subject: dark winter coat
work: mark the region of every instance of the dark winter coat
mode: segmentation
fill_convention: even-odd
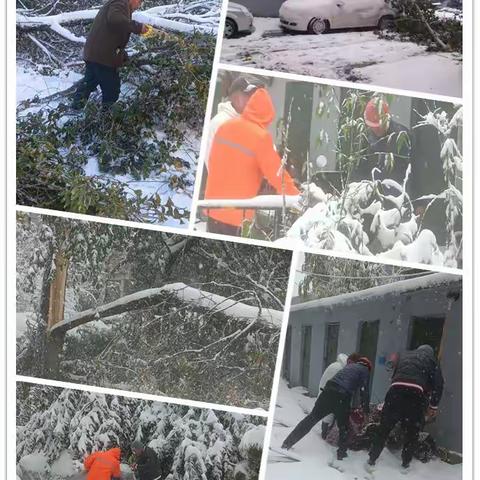
[[[144,451],[140,456],[136,458],[137,470],[137,478],[140,480],[153,480],[161,475],[161,470],[157,455],[153,449],[149,447],[145,447]]]
[[[352,395],[359,390],[361,397],[363,406],[365,411],[369,412],[369,403],[370,399],[369,390],[369,370],[367,366],[357,363],[350,363],[333,376],[334,377],[327,383],[325,388],[335,388]]]
[[[388,178],[394,180],[402,186],[405,176],[407,167],[410,162],[411,156],[411,145],[405,142],[399,152],[397,148],[397,141],[401,132],[407,133],[411,143],[412,137],[408,128],[390,119],[389,129],[383,137],[378,137],[371,132],[368,133],[368,143],[366,155],[355,168],[351,171],[350,181],[355,182],[363,180],[370,180],[372,177],[372,170],[377,167],[381,172],[374,175],[376,179],[383,179]],[[386,155],[390,153],[394,154],[394,162],[393,167],[390,171],[386,165]]]
[[[443,391],[444,381],[440,365],[439,365],[432,348],[428,346],[422,346],[415,350],[402,353],[399,357],[392,376],[392,384],[396,383],[417,385],[422,388],[424,392],[430,399],[430,406],[437,407],[441,399]]]
[[[84,60],[115,68],[122,66],[126,59],[126,55],[125,48],[129,40],[131,33],[141,34],[142,28],[142,24],[132,20],[132,12],[128,0],[108,0],[100,10],[95,18],[84,48]]]

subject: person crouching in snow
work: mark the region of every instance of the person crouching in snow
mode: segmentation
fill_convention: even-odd
[[[160,467],[157,455],[153,449],[145,445],[139,441],[134,441],[132,445],[132,450],[135,457],[135,463],[132,467],[138,480],[157,480],[161,477]]]
[[[321,394],[325,387],[328,381],[332,379],[337,373],[349,363],[357,361],[360,357],[360,355],[356,353],[353,353],[347,357],[346,354],[341,353],[337,356],[337,360],[329,365],[325,370],[321,378],[319,386],[319,395]],[[321,435],[324,440],[327,438],[329,432],[333,426],[335,421],[334,413],[332,413],[323,418],[321,426],[322,428],[322,433]]]
[[[84,461],[84,467],[87,472],[86,480],[121,480],[120,464],[121,452],[120,448],[112,448],[106,451],[97,451],[86,457]]]
[[[95,18],[86,42],[83,55],[86,66],[84,78],[80,83],[74,95],[72,108],[77,109],[83,108],[91,93],[100,85],[102,93],[102,105],[109,106],[119,99],[121,82],[118,70],[127,61],[127,55],[125,49],[131,34],[143,34],[147,32],[148,26],[132,20],[132,13],[140,7],[142,0],[108,0],[100,10]]]
[[[246,91],[252,93],[240,116],[225,123],[218,129],[213,141],[208,162],[208,176],[206,184],[205,199],[247,199],[258,195],[263,180],[266,179],[276,192],[288,195],[299,195],[298,191],[291,176],[285,171],[282,176],[282,162],[275,148],[272,137],[267,129],[275,117],[275,112],[272,100],[266,89],[251,84],[246,87]],[[237,236],[241,235],[241,228],[244,220],[250,221],[254,218],[255,209],[212,208],[204,210],[208,220],[207,228],[209,232]]]
[[[433,418],[437,415],[438,406],[442,396],[444,380],[441,369],[432,347],[428,345],[423,345],[412,351],[405,352],[398,357],[392,376],[392,383],[386,395],[381,414],[381,419],[369,452],[369,457],[366,467],[368,471],[373,471],[375,464],[383,449],[389,434],[399,421],[405,433],[402,455],[402,467],[408,470],[418,441],[419,434],[425,424],[425,416]]]
[[[283,442],[282,448],[289,450],[300,440],[325,416],[333,413],[337,422],[339,433],[339,438],[337,454],[337,459],[342,461],[347,455],[347,447],[349,420],[352,397],[359,390],[365,414],[369,414],[369,382],[372,365],[369,359],[365,357],[361,357],[355,361],[350,362],[330,379],[317,399],[311,413],[304,418],[294,429]]]

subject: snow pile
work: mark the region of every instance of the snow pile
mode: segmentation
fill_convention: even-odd
[[[376,255],[382,258],[399,260],[432,265],[457,266],[457,260],[451,256],[447,257],[443,254],[432,231],[421,228],[421,221],[415,215],[406,188],[410,173],[409,164],[402,186],[391,179],[354,182],[348,185],[340,195],[316,195],[315,199],[318,203],[306,209],[302,215],[296,220],[288,231],[286,237],[277,242],[284,246],[297,246],[302,244],[310,248],[316,248],[341,252],[356,252],[366,256]],[[455,217],[461,213],[457,208],[449,222],[453,225]],[[371,218],[370,226],[364,222]]]
[[[63,477],[68,477],[72,471],[75,471],[73,460],[69,451],[64,450],[56,460],[52,463],[51,468],[51,475],[65,478]]]
[[[336,448],[331,446],[321,439],[321,428],[319,423],[313,430],[296,445],[292,449],[292,456],[299,456],[301,461],[290,461],[270,450],[266,475],[266,480],[291,480],[297,478],[304,480],[317,480],[322,477],[334,480],[347,480],[372,478],[366,474],[364,467],[367,457],[367,452],[363,451],[355,452],[349,451],[346,459],[341,462],[342,472],[327,465],[334,459]],[[280,381],[271,442],[272,448],[279,449],[283,441],[300,420],[313,408],[315,399],[304,395],[305,391],[301,388],[289,388],[284,380]],[[412,468],[408,475],[413,480],[426,480],[434,478],[438,480],[462,480],[462,466],[446,464],[437,459],[424,464],[418,461],[412,462]],[[400,472],[400,453],[392,453],[385,449],[380,457],[374,475],[375,479],[403,480],[406,476]]]
[[[254,19],[255,32],[247,36],[222,40],[221,62],[225,63],[332,79],[344,80],[387,87],[458,97],[462,97],[462,56],[452,53],[430,52],[423,46],[407,41],[380,39],[374,31],[340,31],[327,35],[310,36],[285,34],[281,31],[278,18],[258,18]]]
[[[266,428],[262,425],[259,426],[247,431],[242,438],[241,442],[239,447],[241,451],[247,452],[248,450],[252,448],[261,450],[263,447]]]

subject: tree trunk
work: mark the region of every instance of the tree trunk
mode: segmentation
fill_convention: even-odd
[[[50,330],[57,323],[63,320],[64,315],[65,299],[66,284],[68,268],[68,261],[60,250],[55,257],[55,275],[53,280],[50,285],[49,303],[49,307],[47,325],[47,329]]]
[[[65,297],[68,268],[68,260],[60,250],[55,257],[55,275],[50,285],[47,324],[46,364],[49,375],[57,379],[59,372],[60,355],[62,351],[65,334],[60,332],[51,332],[53,327],[64,319]]]

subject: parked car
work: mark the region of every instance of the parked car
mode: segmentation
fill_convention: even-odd
[[[241,33],[251,33],[253,30],[253,16],[249,10],[244,6],[233,2],[229,2],[227,10],[226,20],[224,32],[224,36],[227,38],[231,38]]]
[[[391,7],[388,0],[287,0],[281,6],[279,12],[281,26],[284,30],[301,31],[316,34],[322,34],[334,29],[369,27],[377,27],[381,29],[393,28],[395,13]]]

